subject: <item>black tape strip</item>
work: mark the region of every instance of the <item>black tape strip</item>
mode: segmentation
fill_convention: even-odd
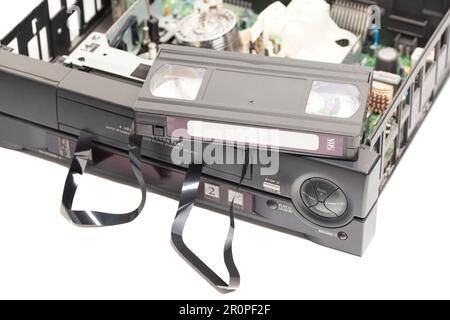
[[[123,224],[130,222],[136,219],[144,207],[146,200],[147,190],[142,171],[141,162],[142,136],[138,136],[132,133],[129,139],[129,158],[132,166],[133,172],[139,184],[142,195],[142,199],[138,208],[131,212],[123,214],[115,214],[92,211],[78,211],[72,210],[73,201],[78,187],[75,177],[82,176],[85,172],[88,162],[93,160],[92,141],[92,136],[89,132],[82,131],[80,134],[64,188],[61,210],[62,214],[75,224],[79,226],[92,227],[98,227],[111,226]]]
[[[234,210],[234,198],[229,209],[230,225],[224,248],[224,259],[229,275],[230,279],[228,284],[209,267],[194,253],[188,248],[183,239],[183,234],[185,226],[196,200],[199,188],[204,164],[192,164],[189,168],[182,189],[181,197],[177,214],[172,227],[172,243],[180,255],[184,258],[203,276],[214,286],[220,291],[229,292],[236,290],[240,284],[240,275],[234,261],[232,247],[235,229]],[[239,190],[246,175],[249,164],[249,155],[248,150],[246,150],[245,160],[240,181],[237,190]]]

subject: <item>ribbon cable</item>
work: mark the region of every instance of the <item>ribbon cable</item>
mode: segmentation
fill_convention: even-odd
[[[240,286],[240,275],[234,261],[232,247],[235,230],[234,209],[234,197],[229,210],[230,225],[224,248],[224,259],[229,275],[230,280],[228,284],[209,267],[193,252],[189,248],[184,242],[183,237],[185,226],[195,204],[200,184],[200,180],[203,172],[204,164],[191,164],[187,173],[185,179],[182,189],[181,197],[177,214],[172,227],[172,242],[175,248],[181,256],[187,260],[191,265],[198,272],[218,290],[226,293],[227,292],[235,291]],[[249,164],[249,156],[248,149],[245,150],[245,163],[243,166],[242,173],[239,184],[236,190],[240,189],[247,172]]]
[[[83,175],[89,162],[94,160],[93,156],[92,141],[93,135],[85,131],[81,131],[66,181],[64,187],[61,211],[65,217],[76,225],[86,227],[100,227],[120,225],[133,221],[137,218],[145,206],[147,191],[147,187],[143,176],[141,164],[141,154],[143,137],[135,135],[132,131],[129,140],[129,159],[131,163],[133,172],[139,184],[142,195],[142,199],[138,208],[131,212],[122,214],[115,214],[93,211],[78,211],[72,209],[73,203],[79,184],[76,180]]]

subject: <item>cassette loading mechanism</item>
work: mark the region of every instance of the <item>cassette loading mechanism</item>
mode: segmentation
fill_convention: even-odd
[[[244,144],[255,147],[276,149],[282,152],[350,160],[356,159],[364,130],[366,107],[372,79],[372,69],[359,66],[339,65],[273,58],[229,52],[219,52],[202,49],[164,45],[150,70],[134,108],[137,134],[149,137],[153,136],[224,142],[235,144]]]

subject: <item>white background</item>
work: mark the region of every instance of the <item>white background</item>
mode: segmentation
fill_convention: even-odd
[[[215,291],[176,254],[170,244],[170,229],[177,207],[177,202],[151,194],[142,216],[132,224],[108,229],[83,229],[72,226],[59,213],[61,193],[67,171],[64,167],[16,152],[0,149],[0,298],[118,298],[159,299],[172,298],[195,299],[238,299],[429,298],[450,298],[450,260],[449,256],[450,232],[449,186],[450,181],[447,131],[450,123],[450,86],[446,85],[429,116],[379,201],[378,232],[363,259],[328,249],[295,237],[238,221],[234,248],[236,260],[242,276],[242,285],[238,291],[224,296]],[[227,223],[227,217],[197,209],[188,227],[187,239],[198,252],[225,274],[221,254]],[[117,212],[129,209],[139,201],[139,191],[96,178],[89,178],[81,189],[77,208],[113,210]],[[2,1],[0,5],[0,36],[15,25],[26,13],[22,6],[33,7],[33,0]]]

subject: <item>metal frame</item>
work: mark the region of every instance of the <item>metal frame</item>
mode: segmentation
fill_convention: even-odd
[[[403,156],[412,139],[428,113],[437,95],[448,77],[450,70],[450,52],[449,48],[450,38],[450,10],[446,15],[437,29],[432,36],[427,45],[422,56],[412,70],[408,78],[402,85],[398,91],[389,109],[383,116],[379,122],[375,131],[369,139],[370,143],[370,148],[382,156],[382,163],[380,175],[381,181],[381,190],[383,190],[397,165]],[[431,65],[427,65],[427,58],[433,49],[435,49],[435,60]],[[386,159],[385,154],[394,146],[394,154],[390,160]],[[391,127],[391,121],[395,116],[395,126]]]
[[[41,45],[40,32],[45,27],[47,31],[48,47],[48,51],[51,58],[66,54],[69,50],[78,44],[102,18],[108,14],[111,6],[110,1],[106,0],[102,0],[102,8],[96,12],[96,15],[89,22],[85,22],[84,15],[84,5],[83,0],[78,0],[74,3],[80,10],[80,28],[79,37],[75,41],[71,42],[69,29],[66,23],[69,17],[72,13],[67,6],[67,0],[60,0],[62,9],[51,18],[49,14],[49,9],[48,0],[43,0],[37,7],[0,41],[0,44],[7,45],[17,38],[19,54],[25,55],[29,56],[28,47],[28,43],[37,35],[39,48],[39,59],[43,58]]]

